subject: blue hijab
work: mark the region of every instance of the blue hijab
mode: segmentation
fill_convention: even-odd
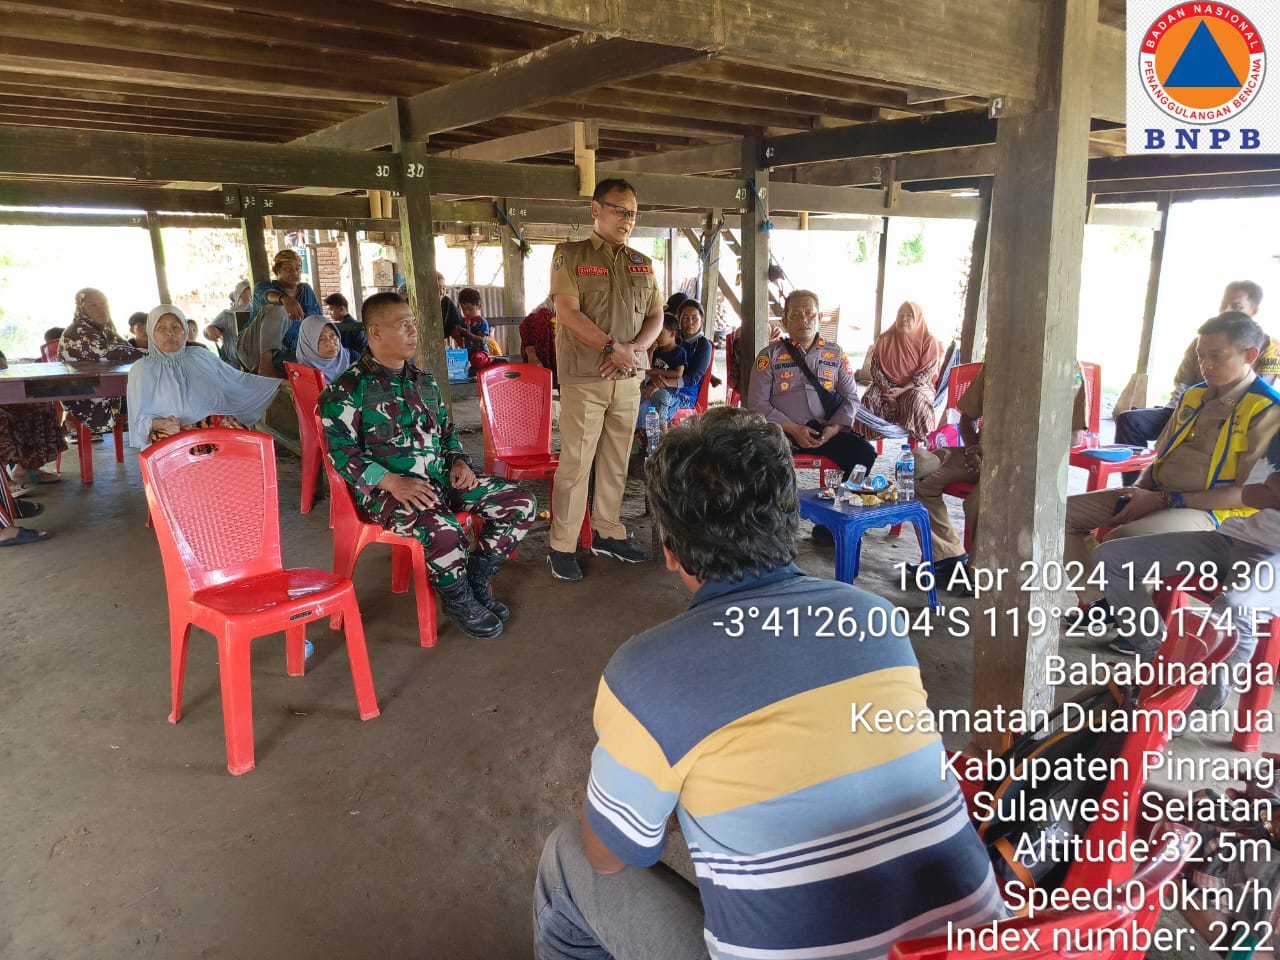
[[[296,350],[297,363],[318,369],[324,374],[328,382],[332,382],[358,358],[349,350],[340,346],[338,353],[333,359],[323,359],[319,353],[318,341],[326,326],[333,327],[334,331],[341,337],[335,325],[325,317],[314,315],[303,319],[299,331]]]
[[[195,423],[211,415],[233,416],[248,427],[261,419],[279,387],[281,381],[240,372],[205,349],[186,350],[186,317],[177,307],[163,303],[151,311],[147,319],[148,355],[134,363],[129,373],[127,392],[131,444],[141,450],[149,445],[153,420],[176,416],[182,425]],[[163,352],[157,347],[154,332],[159,319],[172,313],[184,327],[183,345],[174,353]]]

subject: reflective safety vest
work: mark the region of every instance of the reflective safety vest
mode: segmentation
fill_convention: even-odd
[[[1204,490],[1236,482],[1238,458],[1249,449],[1249,429],[1253,418],[1262,412],[1280,403],[1280,392],[1258,377],[1253,382],[1237,402],[1231,417],[1222,427],[1212,453]],[[1162,461],[1190,435],[1204,406],[1204,395],[1209,389],[1206,382],[1187,388],[1174,415],[1176,429],[1166,444],[1159,452],[1153,468],[1153,479],[1159,482],[1159,467]],[[1257,511],[1253,508],[1209,510],[1217,524],[1231,516],[1249,516]]]

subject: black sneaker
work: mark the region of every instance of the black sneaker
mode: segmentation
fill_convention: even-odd
[[[1129,638],[1117,636],[1108,643],[1107,647],[1111,650],[1122,655],[1135,655],[1139,652]]]
[[[573,582],[583,580],[583,573],[573,552],[549,550],[547,559],[554,577],[560,580]]]
[[[647,554],[639,547],[630,541],[626,540],[601,537],[593,531],[592,554],[598,556],[610,557],[628,563],[641,563],[648,559]]]

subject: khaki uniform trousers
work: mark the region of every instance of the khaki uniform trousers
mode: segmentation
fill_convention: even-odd
[[[630,454],[640,402],[640,381],[634,377],[621,380],[582,384],[561,384],[560,419],[561,448],[553,485],[550,549],[562,552],[575,552],[587,504],[589,475],[594,461],[595,467],[595,489],[592,518],[593,530],[608,539],[626,539],[626,529],[619,519]]]
[[[915,496],[926,508],[929,514],[935,562],[959,556],[965,553],[963,538],[954,528],[941,492],[949,485],[955,483],[979,483],[980,473],[965,464],[963,448],[949,447],[933,451],[918,449],[914,451],[916,466]],[[978,490],[976,489],[963,502],[966,528],[976,531],[978,518]]]
[[[1067,500],[1065,528],[1064,563],[1081,563],[1087,576],[1094,567],[1092,553],[1096,544],[1091,533],[1095,528],[1109,525],[1116,508],[1117,499],[1125,493],[1122,487],[1069,496]],[[1182,508],[1178,509],[1158,510],[1138,520],[1118,527],[1107,535],[1106,542],[1123,538],[1175,532],[1212,531],[1218,529],[1213,517],[1208,511]],[[1102,594],[1090,585],[1073,599],[1086,603],[1100,598]]]

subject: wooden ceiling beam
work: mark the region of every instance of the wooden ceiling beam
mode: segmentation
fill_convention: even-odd
[[[194,88],[165,88],[150,84],[97,79],[80,76],[60,76],[56,84],[50,83],[48,76],[17,72],[11,69],[0,69],[0,85],[16,93],[22,93],[23,88],[39,91],[36,95],[79,99],[81,94],[92,94],[103,98],[119,96],[148,98],[159,103],[170,103],[194,110],[209,109],[222,111],[230,106],[291,112],[297,114],[341,117],[369,108],[369,102],[350,99],[305,99],[301,97],[261,96],[248,93]]]
[[[311,99],[331,97],[381,101],[390,96],[406,96],[421,89],[421,83],[406,81],[395,71],[369,76],[328,69],[318,63],[312,71],[257,64],[225,63],[166,54],[146,54],[105,46],[86,46],[73,43],[28,40],[10,35],[6,30],[0,33],[0,69],[17,69],[34,75],[83,77],[147,84],[168,88],[183,88]],[[435,67],[443,81],[459,74],[454,68]]]
[[[767,90],[730,83],[722,83],[670,76],[651,76],[614,85],[619,88],[653,96],[674,97],[683,100],[700,100],[718,104],[801,115],[838,118],[858,122],[868,122],[878,119],[877,109],[873,106],[825,97],[817,97]]]
[[[84,120],[37,117],[7,113],[0,107],[0,124],[14,128],[41,130],[46,127],[51,132],[72,133],[78,131],[123,134],[142,132],[155,135],[157,139],[207,137],[214,140],[237,141],[261,143],[261,134],[230,131],[223,129],[208,129],[184,125],[150,122],[143,126],[121,121]],[[0,160],[0,172],[3,172],[4,162]]]
[[[160,55],[213,66],[231,64],[252,67],[260,73],[269,68],[271,73],[292,70],[314,75],[312,81],[322,83],[328,78],[371,76],[393,72],[397,79],[420,89],[422,85],[440,82],[442,76],[459,76],[469,72],[465,65],[449,64],[448,69],[432,62],[426,50],[417,53],[426,59],[411,62],[387,57],[354,56],[343,50],[341,31],[332,31],[329,44],[299,46],[277,43],[270,39],[234,39],[152,25],[131,27],[79,19],[50,16],[11,9],[3,13],[7,0],[0,0],[6,37],[32,41],[68,43],[85,48],[105,48],[142,59]],[[335,72],[325,57],[342,57],[345,69]],[[488,59],[471,64],[471,69],[488,68]]]
[[[1280,187],[1280,170],[1240,173],[1199,176],[1165,177],[1150,179],[1099,180],[1090,182],[1090,190],[1098,195],[1173,192],[1265,187]]]
[[[595,107],[597,116],[607,116],[616,108],[642,113],[647,112],[656,116],[668,116],[730,124],[746,129],[758,126],[791,130],[813,130],[818,128],[819,116],[814,114],[805,115],[716,103],[681,97],[648,95],[640,91],[606,88],[583,93],[574,98],[575,102]]]
[[[224,118],[231,115],[241,118],[263,118],[271,121],[297,125],[304,130],[311,130],[318,123],[332,122],[333,115],[310,110],[282,109],[278,102],[271,106],[248,103],[234,103],[223,101],[181,100],[154,96],[83,91],[70,91],[38,85],[22,86],[0,82],[0,102],[21,103],[38,101],[51,107],[67,109],[131,108],[162,113],[178,113],[196,116],[205,114]]]
[[[403,105],[406,140],[425,140],[433,134],[520,112],[553,99],[569,97],[602,85],[658,71],[670,66],[707,56],[697,50],[590,35],[574,36],[492,69],[406,99]],[[298,140],[301,146],[341,146],[348,149],[373,148],[390,143],[390,127],[379,110]]]
[[[686,44],[694,36],[708,50],[725,57],[791,64],[830,72],[835,64],[844,75],[898,84],[959,90],[984,97],[1001,95],[1030,103],[1037,98],[1043,5],[1025,0],[882,0],[852,4],[842,15],[834,15],[830,5],[812,0],[783,0],[783,5],[744,5],[733,0],[650,0],[641,8],[628,4],[585,5],[575,0],[450,0],[454,10],[515,18],[562,29],[586,31],[662,44]],[[1094,78],[1092,114],[1106,119],[1123,121],[1125,68],[1123,31],[1097,23],[1091,73]]]
[[[627,110],[617,108],[610,109],[607,118],[601,118],[602,129],[611,130],[637,131],[656,134],[674,134],[696,137],[740,137],[755,132],[759,129],[748,125],[656,114],[643,110]],[[522,116],[554,121],[595,119],[600,117],[600,107],[591,104],[568,102],[554,102],[523,112]]]
[[[318,186],[398,190],[403,179],[399,158],[377,154],[248,143],[231,143],[187,137],[165,137],[137,134],[59,130],[30,131],[10,126],[0,126],[0,174],[33,174],[149,180],[182,180],[219,183],[226,182],[289,186]]]
[[[174,125],[187,124],[206,129],[233,129],[246,133],[255,132],[267,139],[288,140],[307,128],[307,124],[286,118],[247,117],[234,114],[199,113],[147,108],[132,108],[126,105],[98,104],[70,101],[52,101],[34,98],[0,97],[0,108],[10,113],[80,120],[127,121],[135,123],[144,129],[148,120]]]
[[[265,13],[239,8],[234,15],[203,3],[175,3],[163,0],[61,0],[55,5],[36,0],[0,0],[0,13],[38,13],[57,23],[68,17],[104,25],[113,32],[123,30],[152,32],[164,51],[200,55],[189,46],[173,46],[173,41],[197,31],[201,42],[195,50],[220,49],[214,37],[224,42],[220,46],[252,50],[267,42],[277,52],[275,61],[293,65],[335,56],[401,60],[413,63],[439,61],[473,69],[486,69],[510,57],[484,46],[482,33],[473,38],[471,44],[444,42],[430,33],[427,20],[416,34],[367,33],[362,29],[364,17],[353,23],[351,17],[337,30],[309,19],[283,18],[270,6]],[[213,59],[240,59],[229,51]],[[162,25],[173,25],[174,30],[160,30]]]
[[[736,140],[724,143],[597,164],[598,171],[613,173],[644,172],[675,174],[696,174],[739,170],[741,165],[741,143]]]
[[[872,106],[908,109],[905,91],[895,91],[845,80],[835,80],[773,68],[744,64],[721,58],[676,67],[672,73],[691,78],[731,84],[787,94],[797,94]]]
[[[446,151],[443,155],[453,159],[469,159],[495,161],[504,161],[533,158],[567,151],[571,153],[574,149],[576,123],[565,123],[526,132],[480,142]],[[593,121],[592,138],[596,136]]]

